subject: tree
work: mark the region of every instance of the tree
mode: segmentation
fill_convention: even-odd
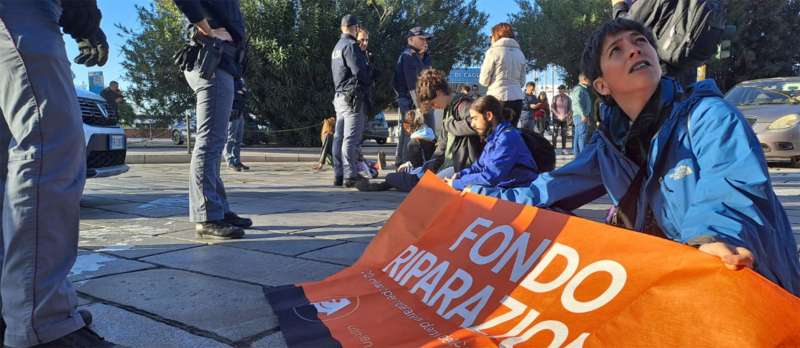
[[[754,79],[794,75],[793,66],[800,61],[800,35],[797,34],[800,29],[800,0],[743,0],[728,2],[727,15],[728,24],[736,25],[736,34],[732,41],[732,57],[728,59],[710,61],[709,68],[711,74],[724,91],[739,82]]]
[[[194,108],[194,94],[186,83],[182,73],[172,62],[172,55],[183,46],[182,34],[184,26],[183,17],[170,0],[159,0],[148,7],[137,7],[137,15],[143,30],[139,31],[118,25],[122,37],[127,38],[121,50],[125,58],[122,65],[125,70],[124,77],[130,84],[125,97],[138,106],[141,113],[149,116],[158,121],[159,126],[164,126],[184,117],[186,113]]]
[[[330,54],[340,36],[339,25],[341,17],[348,13],[356,15],[363,26],[370,31],[370,49],[374,54],[374,64],[382,73],[373,87],[377,107],[381,109],[390,105],[395,97],[391,87],[394,64],[405,42],[402,34],[415,25],[427,27],[435,35],[431,45],[434,66],[447,71],[456,63],[469,63],[480,58],[486,37],[479,32],[487,22],[487,15],[477,11],[476,0],[262,0],[241,0],[241,8],[245,17],[250,46],[246,79],[252,95],[250,110],[262,121],[281,131],[273,136],[283,143],[301,145],[317,143],[320,120],[333,114],[333,86],[330,68]],[[157,116],[181,115],[192,108],[194,98],[180,73],[171,62],[171,55],[182,46],[180,35],[185,22],[171,1],[160,0],[152,7],[138,9],[142,31],[124,30],[127,39],[123,52],[129,62],[125,64],[126,77],[136,86],[129,91],[130,98],[147,113]]]
[[[611,18],[610,0],[516,0],[521,11],[511,16],[511,23],[517,32],[520,45],[529,61],[530,67],[541,70],[552,64],[561,67],[565,73],[564,80],[569,84],[575,84],[580,70],[580,59],[585,43],[593,31],[601,24]]]

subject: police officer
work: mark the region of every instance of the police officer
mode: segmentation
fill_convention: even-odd
[[[3,200],[0,245],[2,319],[0,323],[0,347],[115,347],[89,329],[86,318],[76,311],[77,301],[76,294],[67,277],[76,259],[79,227],[80,199],[85,181],[85,153],[81,114],[62,37],[61,27],[79,43],[80,54],[74,62],[89,66],[104,65],[108,56],[108,46],[105,36],[99,27],[101,14],[94,0],[0,0],[0,114],[3,118],[0,127],[0,196]]]
[[[195,147],[192,154],[189,196],[190,221],[196,223],[196,233],[201,237],[224,239],[240,238],[245,234],[243,229],[252,226],[252,220],[240,217],[230,210],[223,183],[220,177],[220,164],[235,93],[234,80],[240,77],[243,47],[245,40],[245,27],[238,0],[217,1],[213,0],[174,0],[176,5],[193,25],[195,32],[193,46],[200,47],[199,52],[187,55],[188,64],[184,64],[184,74],[187,82],[194,91],[197,99],[197,130]]]
[[[341,36],[332,53],[332,72],[335,90],[334,105],[337,115],[334,137],[333,154],[334,162],[335,186],[355,187],[359,182],[369,180],[359,174],[358,161],[361,157],[361,142],[366,120],[365,111],[366,93],[371,84],[370,73],[364,53],[357,42],[356,37],[359,27],[357,17],[350,15],[345,15],[341,21]]]
[[[416,102],[415,90],[418,76],[420,72],[431,67],[431,58],[427,48],[429,48],[428,41],[432,36],[420,27],[414,27],[406,33],[407,46],[402,51],[397,61],[393,81],[393,86],[396,93],[396,99],[401,117],[407,114],[409,110],[419,106]],[[407,161],[406,156],[406,148],[409,141],[409,134],[401,128],[396,148],[395,165],[396,168]],[[429,113],[425,115],[425,123],[432,129],[437,130],[437,125],[432,115]]]

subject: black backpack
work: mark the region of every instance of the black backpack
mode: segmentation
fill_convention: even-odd
[[[695,68],[702,65],[716,53],[718,43],[725,29],[726,20],[724,7],[720,0],[638,0],[632,4],[625,17],[639,22],[652,30],[657,40],[657,51],[662,61],[668,65],[683,68]]]
[[[520,129],[520,133],[532,156],[540,172],[549,172],[555,169],[556,157],[554,146],[543,136],[537,133],[527,129]]]

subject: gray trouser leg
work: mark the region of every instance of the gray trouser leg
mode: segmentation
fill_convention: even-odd
[[[225,146],[224,153],[228,164],[232,165],[241,164],[240,154],[240,150],[243,137],[244,118],[240,117],[239,118],[229,121],[227,131],[227,140]]]
[[[361,147],[362,137],[365,125],[365,117],[363,114],[363,105],[358,105],[355,108],[348,103],[344,94],[337,94],[334,99],[334,105],[337,115],[334,137],[333,151],[334,163],[334,173],[337,177],[341,176],[346,179],[354,177],[358,175],[358,161],[361,156]]]
[[[187,82],[196,94],[197,102],[196,116],[197,120],[197,130],[196,141],[191,161],[191,172],[189,193],[190,217],[190,222],[200,222],[221,220],[229,209],[224,187],[220,174],[220,166],[222,151],[226,140],[228,123],[233,101],[234,85],[233,77],[228,73],[220,69],[215,74],[210,80],[201,78],[198,71],[184,72]]]
[[[395,155],[395,169],[407,161],[407,145],[409,142],[409,135],[403,128],[403,121],[406,115],[413,107],[413,103],[410,99],[400,98],[398,100],[399,118],[398,127],[400,127],[399,138],[398,136]],[[435,130],[435,127],[430,128]]]
[[[58,21],[60,10],[55,2],[19,2],[3,3],[0,7],[0,91],[0,113],[3,117],[0,128],[0,186],[2,193],[2,274],[0,278],[0,297],[2,301],[2,315],[6,325],[5,346],[26,347],[54,340],[79,329],[85,325],[76,311],[76,296],[67,276],[76,258],[79,226],[80,200],[85,180],[85,144],[80,113]]]

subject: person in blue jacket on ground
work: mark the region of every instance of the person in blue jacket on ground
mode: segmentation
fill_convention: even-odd
[[[476,100],[470,107],[471,126],[482,138],[486,139],[486,143],[480,156],[475,163],[455,174],[451,178],[446,180],[451,187],[460,190],[471,185],[507,188],[528,185],[538,174],[538,168],[519,130],[515,128],[508,120],[513,112],[510,108],[503,108],[502,102],[492,96],[485,96]]]
[[[662,76],[652,34],[639,23],[624,19],[616,19],[601,26],[588,41],[582,57],[582,69],[603,99],[601,128],[575,160],[554,171],[542,174],[527,187],[509,189],[474,186],[467,190],[524,204],[572,210],[607,193],[617,209],[610,222],[638,231],[655,235],[695,247],[704,252],[719,257],[728,269],[749,267],[795,295],[800,295],[800,266],[797,249],[788,218],[772,187],[764,155],[754,132],[738,110],[724,100],[715,83],[709,80],[697,82],[685,92],[674,79]]]

